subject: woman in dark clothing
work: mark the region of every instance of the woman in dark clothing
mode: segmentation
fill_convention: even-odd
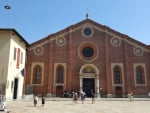
[[[93,105],[95,102],[95,94],[92,90],[91,92],[92,102]]]
[[[45,102],[45,98],[43,94],[42,96],[42,106],[44,106]]]

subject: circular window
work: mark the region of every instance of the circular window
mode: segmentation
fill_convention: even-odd
[[[87,26],[83,28],[82,31],[82,35],[85,37],[91,37],[93,34],[93,29],[89,27],[88,28]]]
[[[119,45],[120,47],[121,42],[118,38],[114,37],[111,39],[111,42],[112,46],[118,47]]]
[[[143,50],[140,48],[139,47],[135,47],[134,49],[134,53],[136,56],[140,56],[143,55]]]
[[[34,53],[37,55],[41,55],[43,52],[43,47],[39,46],[34,49]]]
[[[92,34],[92,32],[90,28],[85,28],[84,31],[84,35],[88,36]]]
[[[93,48],[88,46],[86,47],[84,47],[82,51],[82,53],[84,57],[89,58],[93,56],[94,52]]]
[[[66,40],[65,39],[64,37],[60,37],[62,38],[58,38],[56,41],[57,45],[61,46],[65,45]]]
[[[98,51],[96,45],[90,42],[85,42],[87,43],[82,43],[79,47],[78,51],[78,55],[81,60],[88,62],[94,61],[97,57],[98,55]]]

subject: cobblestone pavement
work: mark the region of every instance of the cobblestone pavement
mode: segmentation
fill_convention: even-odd
[[[127,99],[96,99],[95,104],[92,104],[91,100],[90,98],[85,100],[83,105],[80,100],[76,103],[78,104],[73,103],[72,99],[64,99],[46,98],[46,103],[44,107],[41,106],[41,99],[39,99],[37,106],[38,107],[34,107],[33,104],[33,100],[31,99],[24,99],[12,101],[8,102],[8,109],[11,110],[11,113],[150,113],[150,99],[135,99],[134,101],[130,101]],[[2,112],[1,110],[0,113]]]

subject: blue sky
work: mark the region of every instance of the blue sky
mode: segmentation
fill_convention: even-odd
[[[0,0],[0,28],[15,28],[25,39],[27,41],[30,43],[34,42],[45,37],[50,34],[57,32],[73,24],[75,24],[85,19],[85,16],[88,8],[89,18],[90,19],[100,24],[105,25],[117,31],[127,35],[139,41],[148,45],[150,45],[150,0]],[[12,8],[9,10],[4,9],[4,6],[8,4]]]

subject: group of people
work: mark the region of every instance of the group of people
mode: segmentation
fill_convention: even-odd
[[[79,92],[77,91],[73,91],[72,94],[74,104],[75,102],[76,104],[79,98],[81,99],[83,105],[86,95],[87,94],[83,91]],[[92,104],[96,103],[95,102],[95,93],[91,90],[91,91]]]
[[[75,102],[76,104],[79,98],[80,98],[82,102],[83,105],[86,95],[87,94],[83,91],[78,92],[80,91],[73,91],[72,94],[74,104]],[[96,103],[95,102],[95,93],[91,90],[91,91],[92,104]],[[34,95],[34,107],[36,107],[38,102],[38,96],[36,95]],[[44,106],[45,104],[45,97],[43,94],[41,97],[41,105]]]
[[[38,96],[34,96],[34,107],[36,107],[38,102]],[[45,99],[44,95],[42,95],[41,99],[41,103],[43,107],[45,104]]]

